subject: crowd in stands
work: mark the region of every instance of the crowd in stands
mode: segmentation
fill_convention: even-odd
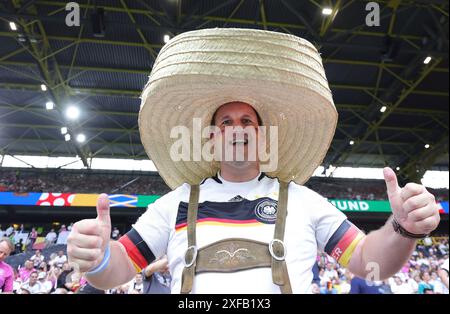
[[[95,173],[55,172],[51,172],[13,171],[0,170],[0,192],[28,192],[89,193],[129,194],[160,195],[165,194],[171,190],[159,176],[149,175],[134,175],[104,174]]]
[[[349,270],[342,267],[332,258],[324,253],[318,255],[316,264],[313,270],[314,276],[314,280],[312,286],[313,293],[320,294],[359,294],[363,293],[376,294],[448,294],[449,290],[444,284],[439,275],[440,269],[448,267],[449,249],[448,237],[429,237],[419,241],[416,248],[409,260],[399,272],[387,280],[381,281],[373,281],[369,282],[363,279],[354,276]],[[448,268],[446,273],[448,277]],[[445,262],[447,266],[443,266]]]
[[[9,238],[15,249],[5,261],[13,268],[14,278],[12,286],[12,293],[19,294],[71,294],[75,293],[94,294],[119,294],[170,293],[170,284],[171,280],[166,257],[156,261],[144,269],[142,273],[136,274],[135,278],[128,283],[106,291],[96,289],[88,284],[85,278],[72,267],[68,261],[66,249],[67,238],[66,233],[70,232],[72,224],[67,227],[63,224],[57,234],[53,228],[45,235],[45,244],[42,249],[34,249],[36,246],[30,238],[32,232],[28,232],[28,238],[24,241],[16,241],[17,237],[24,232],[23,226],[12,225],[5,230],[0,229],[0,239]],[[122,235],[117,227],[113,227],[111,234],[111,240],[118,240]],[[0,286],[0,294],[3,291]],[[36,227],[31,229],[35,231]]]
[[[38,250],[31,249],[33,243],[29,240],[19,244],[15,242],[16,252],[6,260],[14,269],[14,283],[13,292],[19,294],[50,294],[95,293],[120,294],[170,293],[170,275],[168,271],[167,262],[164,258],[150,265],[128,283],[106,291],[98,290],[88,285],[86,279],[72,269],[68,262],[66,252],[66,241],[71,225],[67,227],[63,225],[57,232],[53,229],[46,232],[44,250]],[[448,289],[440,279],[439,272],[446,260],[448,269],[449,245],[449,238],[445,237],[429,237],[419,241],[410,259],[396,275],[384,281],[368,281],[354,276],[348,269],[342,267],[331,257],[324,253],[318,254],[316,264],[313,270],[314,278],[311,287],[312,292],[318,294],[349,294],[372,293],[395,294],[449,294]],[[0,238],[5,235],[14,241],[14,234],[20,234],[20,229],[10,227],[2,231],[0,226]],[[122,236],[118,227],[113,227],[111,234],[111,239],[116,240]]]
[[[110,174],[85,172],[39,171],[21,170],[9,171],[0,169],[0,192],[45,192],[62,193],[66,192],[77,193],[97,193],[122,194],[163,195],[171,190],[158,175],[127,174]],[[312,177],[305,185],[325,197],[331,199],[368,200],[387,200],[386,188],[384,180],[364,180],[329,178],[320,178]],[[449,189],[428,189],[430,192],[435,195],[437,201],[449,201]]]

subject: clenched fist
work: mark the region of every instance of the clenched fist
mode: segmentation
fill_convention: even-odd
[[[427,234],[436,229],[440,221],[439,210],[434,197],[431,193],[429,193],[423,185],[412,183],[408,183],[402,188],[398,187],[397,176],[391,168],[387,167],[384,170],[384,176],[387,187],[387,193],[394,217],[401,226],[407,231],[414,234]]]
[[[109,202],[108,196],[105,194],[101,194],[97,201],[97,219],[85,219],[74,224],[71,232],[67,240],[67,250],[69,262],[79,269],[80,272],[86,272],[91,270],[100,264],[105,254],[105,250],[109,244],[111,231],[111,226]]]

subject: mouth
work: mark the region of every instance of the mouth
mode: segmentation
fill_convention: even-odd
[[[230,142],[232,146],[233,144],[233,146],[240,145],[247,145],[248,143],[248,139],[235,139]]]

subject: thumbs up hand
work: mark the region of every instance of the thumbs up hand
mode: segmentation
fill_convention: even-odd
[[[70,263],[75,265],[80,272],[86,272],[93,269],[100,264],[105,254],[106,249],[109,244],[111,228],[109,201],[107,194],[101,194],[97,201],[97,218],[93,219],[88,219],[82,220],[74,224],[71,232],[67,240],[67,252]]]
[[[428,234],[432,231],[437,228],[440,218],[438,207],[436,203],[435,198],[432,194],[428,192],[424,186],[414,183],[408,183],[403,188],[399,187],[395,172],[391,168],[387,167],[383,169],[384,178],[386,183],[388,196],[390,204],[394,217],[401,226],[407,231],[414,234]]]

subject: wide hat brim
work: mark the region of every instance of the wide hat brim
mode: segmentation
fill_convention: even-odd
[[[323,160],[333,138],[337,121],[337,114],[319,54],[312,44],[295,36],[273,32],[244,29],[208,29],[184,33],[174,38],[163,47],[155,63],[147,84],[143,91],[139,122],[141,141],[147,153],[166,183],[173,189],[184,183],[197,184],[203,179],[214,175],[218,172],[217,164],[204,160],[194,161],[194,152],[190,152],[190,161],[175,161],[171,158],[170,151],[177,138],[171,138],[171,129],[180,126],[186,126],[192,135],[194,118],[199,118],[203,127],[208,126],[215,111],[223,104],[234,101],[240,101],[252,105],[260,116],[265,126],[274,126],[278,128],[278,160],[276,170],[266,173],[283,181],[294,181],[300,185],[308,180]]]

